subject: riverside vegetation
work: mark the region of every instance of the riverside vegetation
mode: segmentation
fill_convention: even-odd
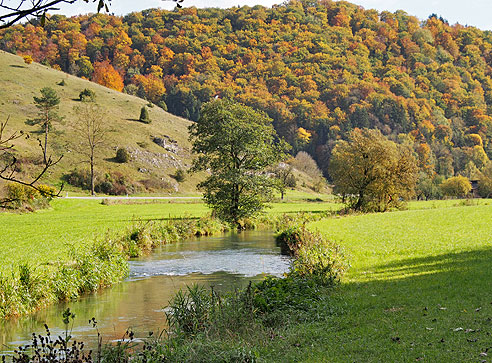
[[[208,235],[228,230],[230,226],[206,215],[208,211],[202,203],[194,203],[195,214],[187,214],[190,204],[113,205],[109,206],[86,201],[60,201],[53,201],[54,209],[26,215],[2,215],[2,219],[8,237],[2,242],[3,248],[2,259],[6,262],[0,270],[0,317],[23,315],[56,301],[71,299],[87,292],[95,291],[102,287],[111,285],[127,277],[127,259],[149,253],[159,244],[174,243],[193,236]],[[241,228],[276,227],[294,217],[285,217],[281,214],[289,211],[288,204],[281,204],[273,209],[276,213],[253,219],[242,219]],[[33,232],[32,226],[46,220],[46,213],[50,214],[51,223],[44,226],[51,231],[42,236]],[[314,204],[292,203],[290,207],[291,212],[307,209],[316,211],[319,207]],[[160,221],[155,219],[162,216],[164,210],[182,216],[178,218],[170,217]],[[102,234],[107,227],[122,228],[123,232]],[[92,242],[87,242],[87,237],[92,231],[99,231],[99,236]],[[138,213],[140,218],[128,226],[133,213]],[[63,242],[67,234],[71,234],[70,245]],[[25,226],[26,233],[19,227],[19,223]],[[331,213],[329,203],[325,213]],[[72,219],[71,223],[62,222],[68,218]],[[310,218],[309,213],[301,218]],[[22,242],[16,236],[23,236]],[[119,222],[114,219],[122,218]],[[318,213],[316,218],[322,215]],[[33,243],[36,247],[33,251]]]
[[[103,287],[109,286],[124,279],[128,274],[128,266],[126,260],[131,257],[136,257],[149,252],[159,244],[173,243],[197,235],[207,235],[227,230],[227,226],[211,218],[203,217],[199,219],[173,219],[160,223],[154,222],[138,223],[130,227],[123,233],[110,235],[87,244],[72,248],[69,252],[68,261],[52,262],[42,265],[35,265],[28,263],[23,263],[9,273],[0,273],[0,317],[5,318],[29,313],[45,305],[58,301],[73,299],[84,293],[95,291]]]
[[[321,291],[332,287],[338,282],[346,267],[343,256],[338,247],[323,240],[320,235],[311,233],[302,227],[291,227],[279,234],[279,243],[288,245],[293,259],[291,270],[282,278],[269,278],[259,283],[251,284],[246,288],[222,295],[213,289],[207,290],[198,286],[189,286],[186,291],[179,291],[171,301],[166,315],[169,323],[169,331],[156,337],[151,334],[140,349],[136,349],[137,343],[133,341],[133,334],[129,332],[125,341],[103,347],[99,344],[98,352],[85,351],[80,343],[70,341],[71,337],[69,332],[55,341],[51,339],[47,327],[46,345],[43,337],[34,335],[32,347],[24,347],[17,351],[13,362],[27,362],[34,356],[41,360],[61,358],[71,362],[132,362],[193,361],[208,360],[209,354],[213,354],[219,361],[256,361],[259,353],[242,345],[245,339],[253,336],[258,339],[267,339],[288,320],[292,322],[310,320],[309,314],[321,300]],[[284,226],[300,222],[297,218],[282,217],[275,222]],[[64,315],[66,326],[73,316],[68,309]]]

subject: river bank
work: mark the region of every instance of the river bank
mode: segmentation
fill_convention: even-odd
[[[281,275],[288,271],[290,264],[289,258],[280,254],[280,249],[276,246],[273,233],[269,231],[245,231],[240,233],[226,233],[211,237],[192,238],[180,243],[158,247],[149,255],[131,259],[129,278],[111,288],[81,297],[75,301],[52,305],[30,316],[14,320],[0,322],[0,345],[4,351],[12,353],[15,347],[29,343],[33,333],[40,334],[45,332],[44,323],[48,325],[53,335],[62,334],[64,327],[61,317],[64,310],[69,306],[75,317],[72,332],[74,339],[82,340],[94,349],[96,330],[87,322],[95,316],[98,322],[98,330],[104,338],[105,343],[120,339],[130,327],[137,338],[147,337],[150,331],[157,332],[167,327],[164,308],[179,289],[184,289],[189,285],[213,286],[218,291],[223,292],[246,286],[248,282],[261,280],[267,275]]]

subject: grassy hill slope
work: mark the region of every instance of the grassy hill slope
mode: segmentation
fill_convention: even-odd
[[[76,134],[73,125],[77,118],[73,107],[81,104],[77,97],[84,88],[92,89],[96,94],[96,101],[105,111],[110,131],[105,144],[98,155],[96,169],[102,174],[112,170],[118,170],[136,182],[152,179],[156,192],[161,181],[173,183],[171,192],[177,184],[170,176],[180,167],[187,169],[191,163],[190,145],[187,139],[187,128],[191,122],[170,114],[157,107],[149,108],[149,112],[152,123],[146,124],[137,121],[141,107],[148,103],[142,99],[115,91],[99,85],[35,63],[28,65],[24,63],[22,58],[0,51],[0,91],[1,121],[9,120],[6,134],[20,130],[28,133],[31,137],[16,139],[14,153],[22,161],[21,172],[25,177],[36,172],[40,167],[39,163],[42,155],[37,140],[41,128],[26,124],[27,120],[36,117],[37,109],[33,102],[33,96],[39,96],[41,87],[53,87],[61,98],[59,113],[64,119],[53,124],[53,131],[50,135],[49,153],[55,156],[63,155],[62,161],[49,172],[44,181],[53,184],[59,184],[62,176],[73,169],[87,167],[81,162],[82,156],[74,150],[81,137]],[[130,162],[123,164],[116,163],[113,159],[119,147],[126,148],[131,155]],[[178,186],[180,192],[193,191],[196,183],[196,177],[187,176],[186,180]],[[152,140],[158,136],[169,145],[178,145],[177,151],[169,151]],[[57,85],[64,79],[65,86]]]

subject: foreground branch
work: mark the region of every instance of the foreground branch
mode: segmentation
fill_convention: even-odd
[[[7,163],[0,171],[0,180],[15,183],[34,189],[46,197],[52,198],[60,196],[64,186],[63,183],[59,190],[54,192],[50,192],[39,188],[36,184],[46,173],[51,168],[59,163],[63,157],[63,155],[54,161],[51,156],[50,156],[44,165],[43,169],[33,178],[29,181],[22,180],[16,177],[16,166],[18,163],[18,159],[14,156],[12,157],[12,161]],[[24,135],[23,132],[14,132],[8,136],[4,136],[9,117],[6,122],[0,123],[0,152],[3,152],[1,156],[5,155],[7,151],[13,148],[12,141]],[[0,207],[4,207],[10,203],[17,200],[10,198],[6,198],[4,199],[0,199]]]
[[[56,5],[63,4],[73,4],[79,0],[8,0],[0,0],[0,29],[5,29],[24,19],[29,20],[30,16],[40,20],[42,26],[44,26],[47,13],[60,10]],[[112,0],[80,0],[88,3],[90,2],[97,3],[97,12],[99,12],[103,9],[108,13]],[[162,0],[165,1],[174,1],[177,7],[181,8],[180,4],[184,0]]]

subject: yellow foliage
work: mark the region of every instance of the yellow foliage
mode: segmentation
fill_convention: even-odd
[[[29,65],[33,62],[33,58],[29,55],[24,55],[23,58],[24,62]]]
[[[297,135],[298,139],[306,143],[308,143],[309,142],[312,135],[310,132],[305,129],[301,127],[299,129],[298,127]]]

